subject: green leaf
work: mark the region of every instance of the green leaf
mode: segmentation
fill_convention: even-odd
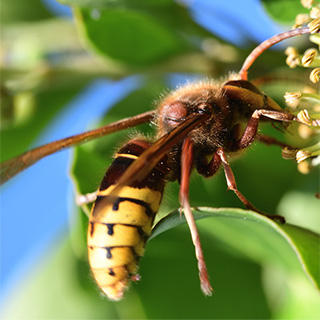
[[[182,53],[193,52],[197,50],[195,44],[198,42],[197,37],[209,36],[209,33],[194,22],[191,18],[187,9],[183,6],[171,0],[164,0],[155,2],[151,2],[146,0],[132,1],[125,0],[116,2],[107,0],[105,1],[76,1],[64,2],[74,6],[74,13],[80,36],[83,38],[83,42],[91,49],[108,59],[123,63],[128,66],[144,66],[159,62],[163,60]]]
[[[2,25],[8,23],[27,21],[33,21],[46,19],[52,17],[52,15],[49,11],[45,6],[41,0],[30,0],[27,2],[22,1],[18,3],[16,1],[6,0],[1,0],[1,6],[0,17]]]
[[[183,51],[186,46],[181,39],[164,24],[146,13],[123,10],[111,9],[91,9],[84,8],[76,10],[76,18],[81,34],[90,46],[95,49],[99,53],[115,60],[129,64],[136,65],[143,65],[153,63],[156,61],[164,59],[172,55]]]
[[[107,318],[118,319],[150,319],[207,318],[220,319],[224,318],[261,319],[270,319],[273,315],[270,310],[263,291],[261,267],[254,260],[261,254],[261,260],[271,255],[282,265],[291,266],[284,271],[287,276],[296,270],[297,261],[296,256],[280,233],[283,226],[278,226],[273,222],[252,212],[236,209],[216,209],[200,208],[205,211],[194,212],[196,216],[213,216],[214,218],[199,221],[202,242],[215,293],[211,298],[204,298],[200,290],[193,245],[186,225],[173,229],[169,223],[168,231],[148,243],[146,253],[140,265],[141,282],[132,285],[121,302],[112,302],[99,296],[99,291],[90,275],[87,261],[71,241],[66,241],[59,250],[48,250],[44,258],[20,284],[13,298],[6,303],[1,315],[5,319],[20,318],[45,319],[49,318],[62,319],[72,318],[95,319]],[[295,300],[295,305],[281,317],[286,318],[295,310],[308,306],[309,310],[301,309],[312,318],[316,319],[318,302],[318,295],[311,291],[307,296],[312,301]],[[83,241],[79,232],[76,244]],[[253,258],[248,260],[244,258],[244,254]],[[304,284],[299,281],[300,291]],[[177,222],[181,221],[176,212]],[[231,300],[233,307],[228,309]],[[280,299],[278,290],[276,297]],[[232,242],[235,249],[231,249]]]
[[[320,252],[320,248],[319,235],[315,233],[299,227],[290,224],[286,224],[280,227],[285,231],[285,236],[296,254],[303,269],[306,273],[315,286],[320,290],[320,258],[319,254]]]
[[[296,265],[298,260],[302,269],[317,288],[320,289],[319,263],[320,259],[319,250],[319,235],[305,229],[288,224],[280,225],[268,218],[254,212],[239,209],[227,208],[219,208],[219,209],[203,207],[199,207],[193,211],[195,219],[210,218],[214,219],[214,223],[210,224],[212,228],[209,232],[221,238],[234,246],[245,254],[261,262],[269,260],[281,265],[288,270],[292,270]],[[186,222],[184,216],[180,216],[179,211],[175,211],[158,222],[154,228],[150,239],[154,238],[163,232]],[[238,241],[241,237],[241,242]],[[294,259],[293,254],[296,256]]]
[[[298,14],[304,13],[308,13],[310,11],[309,10],[303,7],[300,0],[286,0],[282,1],[276,0],[262,0],[261,2],[267,11],[271,16],[274,19],[279,22],[288,24],[289,23],[293,25],[295,18]]]
[[[217,319],[225,318],[260,319],[266,319],[270,317],[270,312],[263,291],[260,279],[261,268],[255,263],[231,255],[217,248],[211,248],[208,260],[214,267],[215,288],[217,292],[213,297],[205,299],[200,290],[192,244],[187,231],[181,229],[167,232],[166,237],[156,239],[148,244],[146,256],[142,260],[140,271],[142,278],[138,284],[133,283],[122,301],[112,302],[101,296],[98,289],[90,275],[87,260],[79,257],[73,244],[65,239],[58,250],[50,248],[42,261],[35,266],[30,274],[19,283],[19,288],[11,299],[7,300],[1,311],[1,319],[155,319],[169,319],[206,318],[211,317]],[[238,271],[228,275],[224,272],[236,265]],[[249,291],[242,295],[244,285]],[[231,300],[234,308],[227,308]]]

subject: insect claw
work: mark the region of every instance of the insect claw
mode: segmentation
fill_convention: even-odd
[[[131,280],[135,282],[137,282],[141,280],[141,278],[140,274],[135,274],[131,276]]]
[[[82,206],[84,205],[95,201],[97,197],[97,191],[94,191],[96,192],[91,193],[76,195],[76,199],[75,199],[77,206]]]
[[[200,280],[201,289],[203,293],[207,296],[211,296],[214,291],[212,287],[211,286],[208,276],[207,270],[205,269],[206,270],[201,270],[199,274]]]
[[[211,296],[214,291],[210,283],[209,278],[208,272],[206,267],[206,263],[204,259],[204,257],[198,257],[198,261],[199,275],[201,289],[203,293],[207,296]]]

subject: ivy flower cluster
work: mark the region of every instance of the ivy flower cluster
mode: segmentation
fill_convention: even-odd
[[[295,158],[297,162],[299,171],[303,173],[308,173],[311,168],[320,164],[320,134],[319,130],[320,124],[320,96],[319,91],[320,69],[320,57],[319,53],[320,41],[320,2],[312,0],[301,0],[301,3],[304,7],[309,9],[309,14],[298,14],[295,21],[293,28],[298,28],[304,25],[308,25],[310,32],[310,42],[316,45],[308,49],[302,55],[296,47],[288,47],[285,52],[287,56],[286,63],[291,68],[301,67],[312,69],[309,75],[309,78],[313,85],[306,86],[303,91],[293,92],[286,92],[284,97],[288,106],[296,115],[304,123],[308,126],[300,125],[298,129],[299,134],[301,138],[316,140],[317,142],[305,148],[299,149],[294,149],[284,148],[281,155],[286,159],[290,159]]]

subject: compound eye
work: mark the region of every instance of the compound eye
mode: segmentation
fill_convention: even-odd
[[[185,104],[181,102],[177,101],[173,103],[164,107],[164,111],[163,120],[165,122],[167,126],[171,127],[175,127],[176,126],[187,117],[188,113],[188,110]]]

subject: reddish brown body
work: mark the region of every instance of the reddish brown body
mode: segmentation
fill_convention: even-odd
[[[254,208],[236,188],[233,175],[228,163],[226,155],[239,151],[252,143],[256,135],[257,123],[252,124],[248,134],[246,127],[256,110],[270,110],[276,113],[281,109],[248,81],[229,81],[222,87],[212,82],[205,82],[186,86],[174,91],[160,103],[155,120],[158,126],[157,136],[160,140],[169,135],[173,135],[173,146],[160,142],[162,160],[155,160],[153,164],[147,160],[144,167],[134,168],[134,162],[139,165],[148,152],[157,151],[156,144],[152,146],[148,142],[136,139],[129,142],[120,149],[102,181],[97,198],[89,219],[88,239],[89,261],[96,282],[105,294],[112,300],[121,299],[130,279],[137,273],[139,260],[143,254],[146,242],[151,233],[152,224],[159,207],[164,187],[166,181],[180,180],[181,184],[180,196],[196,247],[196,251],[199,262],[200,277],[203,291],[209,295],[212,291],[208,278],[204,260],[192,214],[189,214],[188,190],[190,173],[193,167],[205,177],[212,176],[223,163],[229,186],[247,207]],[[203,114],[200,122],[179,140],[173,132],[189,126],[196,114]],[[115,187],[122,186],[115,192]],[[208,156],[213,160],[207,161]]]

